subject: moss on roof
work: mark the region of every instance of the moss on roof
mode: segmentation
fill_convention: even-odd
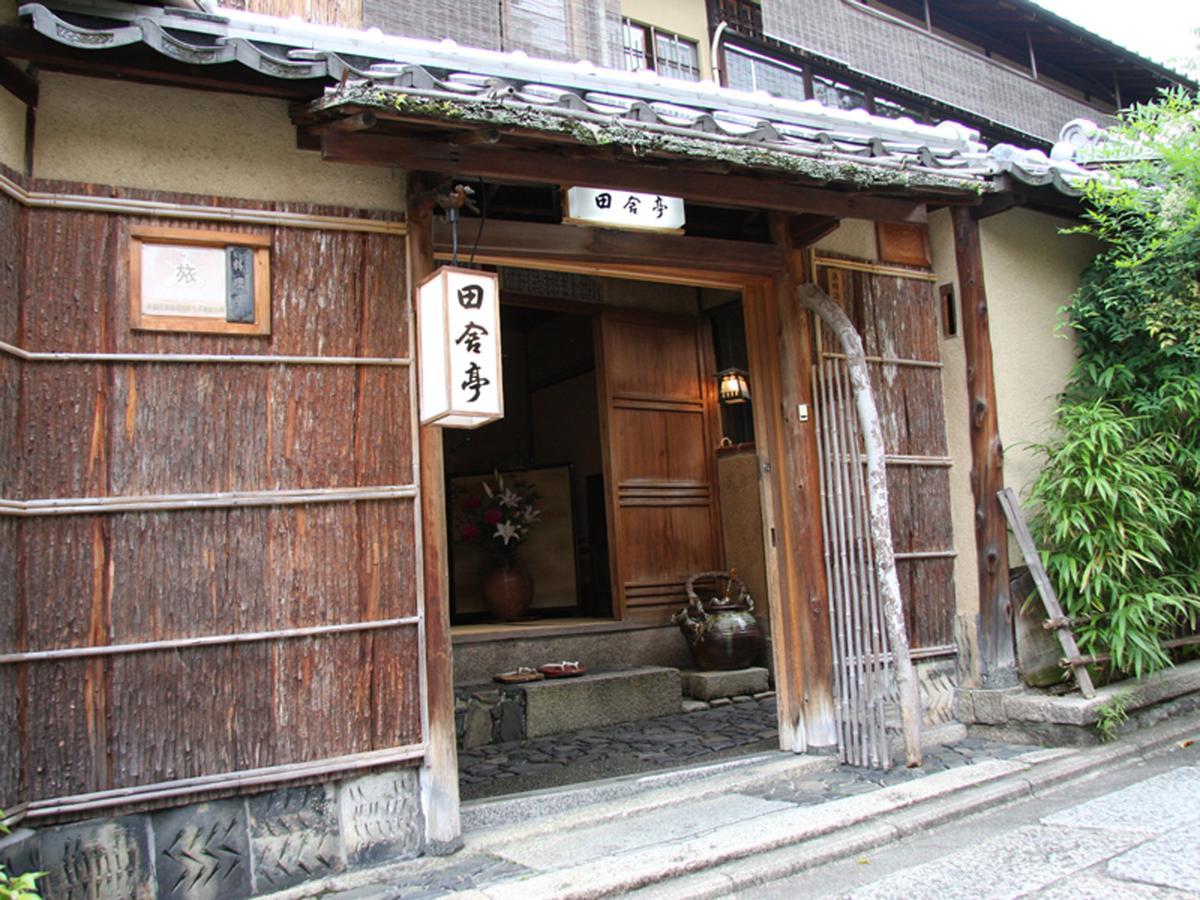
[[[978,175],[883,164],[866,158],[861,161],[805,155],[759,143],[748,143],[634,124],[615,116],[608,118],[561,108],[545,108],[503,98],[461,98],[408,92],[400,88],[382,87],[368,83],[343,85],[312,104],[313,111],[334,111],[341,107],[359,107],[435,120],[565,136],[584,146],[616,146],[637,157],[678,157],[711,160],[745,168],[788,173],[821,183],[832,183],[860,190],[927,191],[978,194],[996,190],[989,180]]]

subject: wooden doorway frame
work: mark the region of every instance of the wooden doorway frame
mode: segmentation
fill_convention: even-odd
[[[812,389],[813,342],[810,315],[795,300],[795,286],[806,278],[802,249],[795,248],[786,215],[772,215],[774,243],[766,244],[676,236],[623,234],[573,226],[491,221],[482,225],[472,258],[478,263],[740,291],[746,325],[751,379],[755,392],[754,417],[781,749],[796,752],[836,744],[831,648],[820,517],[820,495]],[[428,657],[431,756],[426,766],[434,797],[457,797],[457,782],[445,535],[437,520],[444,515],[444,498],[436,489],[422,497]],[[410,278],[422,275],[451,254],[448,229],[435,227],[429,204],[409,206]],[[420,428],[421,484],[438,485],[443,461],[440,434],[433,428]],[[457,831],[457,808],[452,821],[426,828],[430,836]]]

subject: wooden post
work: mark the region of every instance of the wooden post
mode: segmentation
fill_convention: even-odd
[[[960,289],[962,325],[967,372],[972,463],[971,481],[974,500],[980,610],[978,632],[982,687],[1001,688],[1017,685],[1007,552],[1007,536],[1004,514],[996,495],[1003,487],[1002,447],[998,429],[993,361],[978,223],[967,208],[951,208]]]
[[[777,316],[776,347],[780,378],[778,402],[783,444],[776,479],[785,521],[782,533],[786,540],[779,561],[784,582],[781,598],[796,635],[783,648],[801,654],[801,660],[788,660],[789,664],[799,663],[803,670],[802,714],[807,745],[824,747],[837,745],[837,726],[833,682],[833,660],[828,597],[823,556],[820,485],[812,391],[814,342],[809,314],[795,303],[795,287],[805,279],[803,253],[794,249],[789,216],[772,212],[770,222],[773,240],[783,253],[785,269],[773,279],[773,298]],[[808,421],[800,421],[800,404],[808,408]]]
[[[426,698],[428,713],[427,755],[421,770],[422,803],[425,820],[426,852],[445,855],[461,847],[461,835],[449,610],[448,558],[446,545],[443,444],[440,428],[420,426],[418,444],[420,475],[420,509],[425,622]],[[415,285],[433,270],[432,196],[433,180],[415,174],[409,178],[407,247],[410,285]],[[415,294],[411,292],[408,301],[414,308],[411,327],[416,329]]]

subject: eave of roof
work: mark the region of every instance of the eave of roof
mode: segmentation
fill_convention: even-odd
[[[824,107],[814,101],[799,102],[723,89],[713,84],[673,81],[654,76],[530,58],[522,53],[504,53],[299,22],[224,9],[217,15],[131,5],[108,0],[55,0],[54,4],[28,3],[19,9],[38,34],[79,50],[81,56],[123,46],[143,45],[170,59],[200,66],[241,66],[276,79],[336,82],[310,106],[310,113],[334,116],[353,107],[380,110],[394,118],[443,123],[447,127],[489,127],[593,147],[618,146],[633,156],[709,160],[740,168],[769,171],[852,189],[929,194],[977,194],[998,189],[995,176],[1007,173],[1029,184],[1052,184],[1064,193],[1078,195],[1077,182],[1090,176],[1067,156],[1053,159],[1040,152],[1003,145],[987,150],[974,131],[950,122],[935,126]]]

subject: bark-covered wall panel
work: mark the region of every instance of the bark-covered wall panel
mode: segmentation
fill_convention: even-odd
[[[371,673],[372,721],[372,742],[375,750],[420,741],[420,683],[417,678],[419,647],[416,629],[407,628],[378,632],[370,639],[371,665],[366,669]]]
[[[421,740],[417,628],[133,652],[107,657],[0,665],[13,746],[0,746],[0,804],[334,756]],[[334,488],[409,483],[414,479],[408,369],[401,367],[176,363],[26,363],[0,362],[0,404],[11,411],[3,495],[24,499]],[[417,580],[411,498],[306,505],[38,517],[0,520],[0,571],[11,578],[13,599],[0,626],[0,652],[196,638],[415,615]],[[52,210],[19,210],[17,236],[0,234],[0,336],[33,350],[53,351],[407,357],[404,238],[386,235],[229,225],[215,227],[271,237],[272,333],[268,338],[130,331],[129,233],[136,224],[163,226],[163,220]],[[234,200],[141,192],[143,199],[256,207]],[[36,189],[113,194],[109,188],[39,183]],[[339,215],[358,211],[280,205],[283,210]],[[172,227],[203,229],[211,226],[171,221]],[[13,255],[15,278],[2,263]]]
[[[259,508],[234,511],[222,509],[127,514],[111,516],[112,642],[133,643],[277,628],[270,595],[269,549],[264,538],[269,511]]]
[[[23,208],[5,195],[0,195],[0,341],[17,342],[20,329],[19,313],[20,275],[22,268]],[[17,377],[17,364],[6,354],[0,353],[0,422],[15,423],[19,407],[19,383]],[[0,459],[13,460],[18,449],[16,428],[9,427],[0,430]],[[10,465],[0,466],[0,496],[12,496],[15,488],[16,469]],[[11,177],[16,173],[0,166],[0,170]]]

